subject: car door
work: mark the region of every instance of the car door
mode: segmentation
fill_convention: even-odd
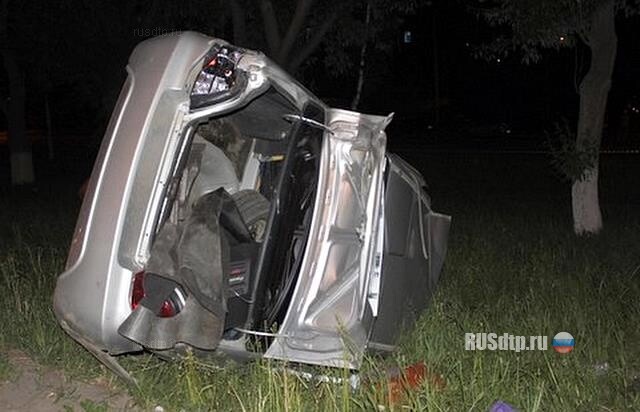
[[[398,156],[389,154],[385,182],[385,233],[380,298],[380,309],[371,337],[370,347],[374,349],[391,350],[402,331],[412,325],[427,306],[435,290],[446,252],[446,244],[450,222],[450,217],[432,211],[429,199],[424,189],[425,183],[421,175]]]
[[[382,186],[386,136],[383,130],[391,118],[365,115],[344,110],[330,109],[327,113],[319,172],[318,187],[309,239],[296,288],[283,323],[265,356],[280,359],[331,366],[358,368],[372,327],[376,309],[369,301],[370,290],[375,288],[375,275],[379,270],[380,255],[378,249],[381,245],[380,214],[382,210]]]

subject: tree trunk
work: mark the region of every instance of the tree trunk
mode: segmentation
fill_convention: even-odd
[[[371,14],[371,5],[369,1],[366,6],[365,29],[364,38],[362,46],[361,45],[357,85],[356,88],[356,92],[351,104],[351,110],[357,110],[360,102],[364,83],[364,78],[366,63],[366,58],[367,50],[369,39],[369,30]]]
[[[9,96],[6,103],[6,113],[8,129],[11,169],[11,180],[13,185],[30,184],[35,181],[33,166],[31,144],[26,133],[25,116],[25,100],[26,96],[23,75],[18,63],[12,53],[5,49],[2,54],[9,85]]]
[[[246,47],[246,26],[245,11],[242,5],[238,2],[241,0],[231,0],[230,5],[233,28],[234,44],[238,46]]]
[[[580,85],[580,106],[576,142],[577,151],[593,152],[594,156],[590,166],[586,167],[582,177],[573,181],[572,192],[572,207],[575,233],[579,235],[597,234],[602,228],[602,221],[598,193],[598,176],[599,152],[609,89],[616,56],[617,40],[615,29],[615,14],[614,1],[610,0],[594,11],[591,20],[591,26],[586,39],[591,52],[590,68]]]
[[[438,48],[437,16],[436,6],[434,5],[432,9],[432,35],[433,57],[432,63],[433,65],[433,80],[434,102],[434,125],[438,126],[440,122],[441,99],[440,98],[440,80]]]
[[[298,0],[294,14],[282,41],[280,42],[280,46],[275,60],[280,64],[284,64],[287,60],[288,62],[291,51],[300,32],[303,27],[313,2],[312,0]]]
[[[269,51],[269,55],[274,61],[278,53],[280,46],[280,37],[277,19],[273,6],[270,0],[260,0],[260,7],[267,44]]]
[[[50,161],[55,160],[55,153],[53,141],[52,122],[50,106],[49,101],[49,96],[48,92],[45,96],[45,116],[46,128],[48,151],[48,157]]]

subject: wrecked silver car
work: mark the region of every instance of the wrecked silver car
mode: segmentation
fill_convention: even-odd
[[[146,350],[169,356],[189,350],[199,354],[222,354],[236,358],[264,357],[302,363],[358,369],[365,350],[390,351],[397,337],[426,306],[436,286],[445,256],[450,217],[433,212],[423,177],[400,158],[386,152],[385,128],[392,119],[328,107],[260,53],[235,47],[223,41],[190,32],[145,41],[134,50],[127,67],[128,74],[102,144],[77,221],[65,271],[59,277],[54,297],[54,311],[63,329],[114,370],[126,377],[113,355]]]

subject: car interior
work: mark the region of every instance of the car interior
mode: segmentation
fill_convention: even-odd
[[[291,114],[323,124],[325,110],[310,103],[301,113],[275,90],[271,89],[241,109],[221,116],[200,119],[195,126],[187,128],[185,134],[188,143],[176,159],[173,177],[167,188],[162,209],[158,218],[150,260],[154,260],[154,253],[164,253],[169,256],[153,267],[155,273],[147,273],[141,287],[146,291],[163,291],[159,297],[142,299],[140,304],[151,310],[160,318],[177,318],[189,300],[196,300],[200,305],[222,317],[220,330],[218,339],[235,340],[254,331],[263,338],[266,333],[282,322],[293,292],[305,249],[316,193],[323,129],[300,120],[291,121]],[[159,244],[172,243],[168,251],[161,252]],[[191,320],[186,315],[181,318],[183,322],[197,322],[198,316]],[[176,227],[174,231],[162,230],[166,226]],[[161,239],[168,232],[172,238]],[[188,265],[186,261],[204,263]]]

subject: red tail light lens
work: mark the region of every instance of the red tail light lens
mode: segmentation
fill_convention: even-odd
[[[144,270],[135,274],[133,280],[132,292],[131,297],[131,305],[132,311],[136,309],[140,302],[145,296],[144,283]]]
[[[160,310],[159,316],[164,318],[176,316],[177,312],[174,306],[170,300],[167,300],[163,302],[163,303]]]
[[[186,297],[181,287],[177,283],[173,292],[162,304],[159,311],[155,313],[157,316],[165,318],[172,317],[178,314],[186,304]],[[145,277],[145,271],[140,271],[134,275],[131,296],[131,307],[133,311],[139,306],[146,294],[144,287]],[[155,278],[151,278],[147,280],[153,282]]]

